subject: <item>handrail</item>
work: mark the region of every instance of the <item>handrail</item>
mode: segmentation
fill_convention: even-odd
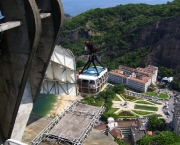
[[[13,139],[10,139],[6,140],[4,145],[11,145],[11,143],[18,145],[28,145],[26,144],[21,142]]]

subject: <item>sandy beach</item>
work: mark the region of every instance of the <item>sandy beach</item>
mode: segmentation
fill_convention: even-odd
[[[74,101],[78,99],[78,97],[76,96],[63,95],[59,95],[56,103],[55,103],[53,108],[47,116],[49,117],[53,116],[57,116],[56,115],[61,113],[62,112],[63,112],[66,107],[70,106],[70,104]]]

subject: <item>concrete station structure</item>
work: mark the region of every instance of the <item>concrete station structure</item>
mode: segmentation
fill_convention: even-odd
[[[53,53],[57,38],[59,37],[60,31],[63,21],[64,14],[61,2],[60,0],[0,0],[1,15],[0,24],[0,31],[1,35],[0,44],[0,142],[10,138],[15,139],[20,141],[24,132],[27,122],[33,106],[33,102],[35,102],[39,94],[41,86],[52,54]]]
[[[76,64],[75,59],[73,54],[69,49],[65,49],[60,46],[58,46],[56,45],[46,72],[46,74],[44,80],[42,84],[40,93],[45,94],[57,94],[66,95],[77,96],[77,89],[76,82],[77,84],[76,75]]]
[[[120,65],[119,68],[120,69],[114,70],[109,72],[109,77],[108,81],[119,84],[121,84],[125,85],[125,86],[142,92],[146,92],[148,88],[148,87],[151,83],[154,84],[156,83],[158,71],[158,67],[152,66],[153,65],[148,65],[148,66],[144,68],[139,68],[141,67],[136,68],[136,69]]]

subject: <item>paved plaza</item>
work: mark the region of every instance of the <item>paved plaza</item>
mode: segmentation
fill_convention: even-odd
[[[159,109],[156,111],[151,111],[136,109],[134,109],[134,107],[137,103],[136,102],[140,100],[136,100],[132,102],[130,101],[125,101],[123,97],[122,96],[117,94],[118,98],[122,101],[113,101],[113,106],[111,107],[116,108],[120,108],[114,113],[116,114],[123,110],[125,111],[126,110],[132,112],[134,114],[138,115],[140,118],[144,116],[142,115],[137,114],[134,112],[131,111],[134,110],[149,112],[152,112],[152,114],[158,114],[162,115],[162,116],[166,121],[167,119],[169,123],[170,119],[169,117],[168,119],[164,112],[162,108],[164,107],[165,103],[164,101],[161,101],[161,105],[150,102],[153,105],[145,104],[139,104],[137,105],[150,106],[156,107]],[[171,106],[170,108],[174,107],[173,106],[172,103],[173,105],[173,99],[170,99],[169,102],[171,102],[169,106]],[[127,105],[124,106],[124,103],[127,102]],[[143,100],[148,102],[148,100],[146,99],[144,99]],[[140,98],[141,100],[143,99],[142,98]],[[172,115],[173,114],[169,115],[172,116]]]

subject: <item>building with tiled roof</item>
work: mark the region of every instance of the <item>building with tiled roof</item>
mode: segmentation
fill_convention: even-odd
[[[108,80],[111,82],[125,85],[130,88],[140,91],[145,92],[147,91],[148,87],[151,83],[155,84],[156,82],[158,71],[158,67],[152,66],[153,65],[148,65],[148,66],[144,68],[139,68],[141,67],[136,68],[136,69],[120,65],[118,69],[109,72],[109,76]]]
[[[109,132],[108,136],[111,135],[115,138],[122,139],[123,138],[120,130],[121,129],[115,128],[113,129]]]
[[[112,139],[116,138],[128,140],[131,140],[132,143],[135,144],[137,140],[141,138],[142,137],[147,134],[152,135],[152,131],[149,131],[147,127],[148,119],[146,118],[138,118],[140,119],[127,120],[123,120],[111,122],[108,121],[108,124],[102,124],[95,127],[93,128],[99,130],[100,130],[106,134]],[[114,127],[112,127],[112,122],[113,124],[114,122]],[[110,125],[111,127],[109,127]]]
[[[131,127],[131,131],[132,135],[131,133],[132,141],[132,143],[135,145],[137,140],[141,138],[147,134],[150,135],[152,135],[152,131],[149,131],[147,127],[148,123],[148,119],[146,118],[140,118],[137,120],[138,126],[133,126]]]

